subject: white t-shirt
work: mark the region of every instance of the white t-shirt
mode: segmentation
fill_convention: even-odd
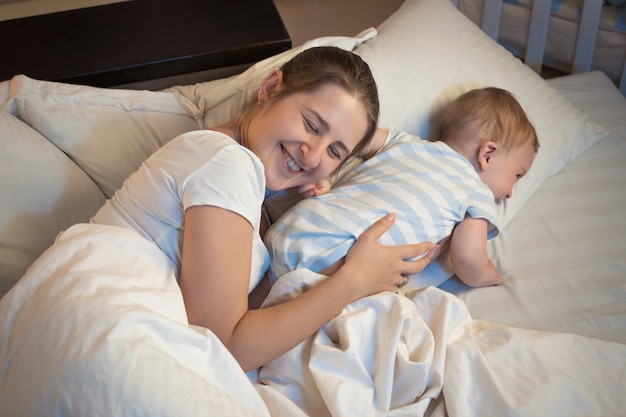
[[[261,208],[265,192],[264,168],[257,156],[228,136],[215,131],[203,130],[185,133],[170,141],[145,161],[137,171],[130,176],[112,198],[107,201],[90,221],[94,223],[116,225],[134,229],[146,238],[152,241],[169,257],[176,263],[179,273],[180,269],[184,218],[184,213],[187,208],[198,205],[209,205],[227,209],[244,217],[254,227],[251,273],[249,291],[257,285],[269,265],[269,255],[259,235]]]

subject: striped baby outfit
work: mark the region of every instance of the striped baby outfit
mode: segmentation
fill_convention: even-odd
[[[269,230],[265,240],[271,259],[270,276],[272,283],[286,273],[298,268],[306,268],[318,272],[345,256],[359,235],[376,221],[389,212],[396,213],[396,222],[378,241],[386,246],[428,241],[436,242],[450,235],[453,229],[467,214],[475,218],[484,218],[490,222],[488,237],[493,239],[498,233],[497,218],[493,193],[481,180],[469,161],[443,142],[430,142],[406,133],[390,132],[385,145],[375,156],[359,165],[340,179],[330,192],[317,197],[304,199],[283,215]]]

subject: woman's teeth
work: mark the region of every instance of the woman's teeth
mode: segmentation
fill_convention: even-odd
[[[285,157],[286,162],[289,168],[293,171],[300,171],[301,169],[299,165],[293,160],[287,152],[283,151],[283,153]]]

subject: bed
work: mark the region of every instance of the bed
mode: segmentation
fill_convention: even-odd
[[[525,62],[539,74],[544,67],[563,72],[587,72],[591,70],[603,71],[620,89],[622,93],[626,93],[626,65],[626,5],[623,1],[579,0],[459,0],[458,5],[460,10],[492,37]]]
[[[0,83],[0,206],[0,404],[3,416],[53,415],[72,416],[90,415],[387,416],[549,415],[619,416],[626,408],[626,223],[623,214],[626,207],[626,99],[604,73],[596,71],[544,80],[481,31],[448,0],[408,0],[382,24],[352,37],[323,37],[259,62],[239,75],[156,91],[107,89],[38,80],[19,75]],[[503,230],[489,245],[490,254],[504,277],[504,286],[470,289],[451,275],[444,255],[411,280],[401,293],[381,293],[355,302],[300,345],[256,371],[245,374],[216,337],[206,329],[188,325],[172,264],[150,242],[125,229],[85,223],[149,153],[179,133],[213,125],[231,117],[266,72],[302,49],[317,45],[333,45],[356,52],[369,63],[379,86],[382,125],[426,137],[434,136],[441,107],[467,89],[488,84],[508,89],[516,95],[538,131],[541,147],[532,168],[516,186],[513,197],[499,208]],[[278,303],[300,293],[325,277],[300,267],[279,277],[265,303]],[[284,213],[284,200],[277,198],[270,207],[278,224],[308,199]]]

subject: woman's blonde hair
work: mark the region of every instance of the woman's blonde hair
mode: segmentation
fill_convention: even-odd
[[[506,152],[531,140],[536,153],[539,148],[539,144],[535,129],[522,107],[513,95],[508,91],[494,87],[487,87],[468,91],[459,97],[447,106],[442,117],[440,135],[441,140],[455,142],[458,146],[476,145],[486,141],[492,141],[500,145],[505,152]]]

